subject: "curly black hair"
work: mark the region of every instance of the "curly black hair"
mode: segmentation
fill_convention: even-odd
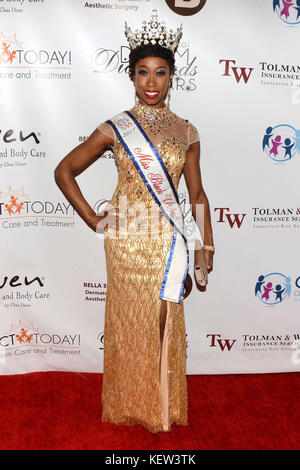
[[[173,52],[171,50],[161,46],[157,45],[147,44],[149,45],[143,45],[131,50],[129,57],[129,67],[128,65],[129,77],[132,79],[135,74],[135,66],[138,61],[145,58],[150,57],[158,57],[164,59],[168,62],[170,69],[170,73],[175,73],[175,60]]]

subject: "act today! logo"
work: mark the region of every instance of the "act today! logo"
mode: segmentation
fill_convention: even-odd
[[[72,62],[71,50],[62,50],[58,49],[52,50],[41,49],[34,47],[24,47],[23,43],[17,37],[16,33],[9,35],[0,31],[0,78],[8,79],[13,78],[27,79],[31,78],[56,79],[67,79],[71,78],[71,73],[64,71],[71,70]]]
[[[42,331],[34,325],[32,321],[24,324],[21,319],[16,324],[12,323],[7,331],[0,333],[0,364],[5,364],[10,359],[19,359],[24,357],[40,355],[40,357],[48,354],[70,356],[76,356],[80,355],[81,349],[80,334],[67,332],[56,332]]]

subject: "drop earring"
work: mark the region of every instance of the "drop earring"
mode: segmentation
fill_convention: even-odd
[[[167,104],[168,110],[170,107],[170,101],[171,89],[171,85],[170,83],[168,90]]]
[[[135,105],[139,103],[139,99],[137,94],[135,89]]]

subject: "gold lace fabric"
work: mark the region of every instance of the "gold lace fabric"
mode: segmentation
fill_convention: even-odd
[[[136,229],[133,236],[119,238],[111,235],[108,228],[104,240],[107,274],[107,293],[105,307],[104,352],[102,392],[102,421],[132,426],[141,425],[153,433],[170,431],[172,422],[186,427],[188,406],[186,372],[186,334],[183,303],[167,302],[167,313],[162,345],[160,335],[160,319],[161,305],[160,294],[173,237],[172,230],[166,237],[150,237],[146,227],[140,238]],[[130,111],[140,123],[158,151],[169,172],[176,190],[182,173],[189,145],[199,139],[196,128],[166,108],[153,109],[138,103]],[[135,211],[140,202],[143,209],[141,216],[147,226],[149,222],[148,211],[155,209],[161,216],[161,212],[131,159],[117,138],[110,125],[103,123],[97,129],[114,138],[113,151],[118,172],[118,183],[109,202],[115,207],[119,207],[122,197],[126,198],[127,209]],[[161,217],[162,224],[169,223],[165,217]]]

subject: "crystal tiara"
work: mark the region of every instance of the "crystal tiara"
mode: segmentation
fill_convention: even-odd
[[[157,10],[153,8],[150,21],[143,21],[141,29],[139,30],[132,31],[130,27],[129,28],[126,21],[125,24],[125,34],[129,44],[131,50],[136,49],[137,47],[150,44],[155,45],[159,45],[168,49],[175,53],[182,35],[182,24],[178,27],[176,31],[171,29],[167,32],[165,21],[159,21],[158,19]]]

